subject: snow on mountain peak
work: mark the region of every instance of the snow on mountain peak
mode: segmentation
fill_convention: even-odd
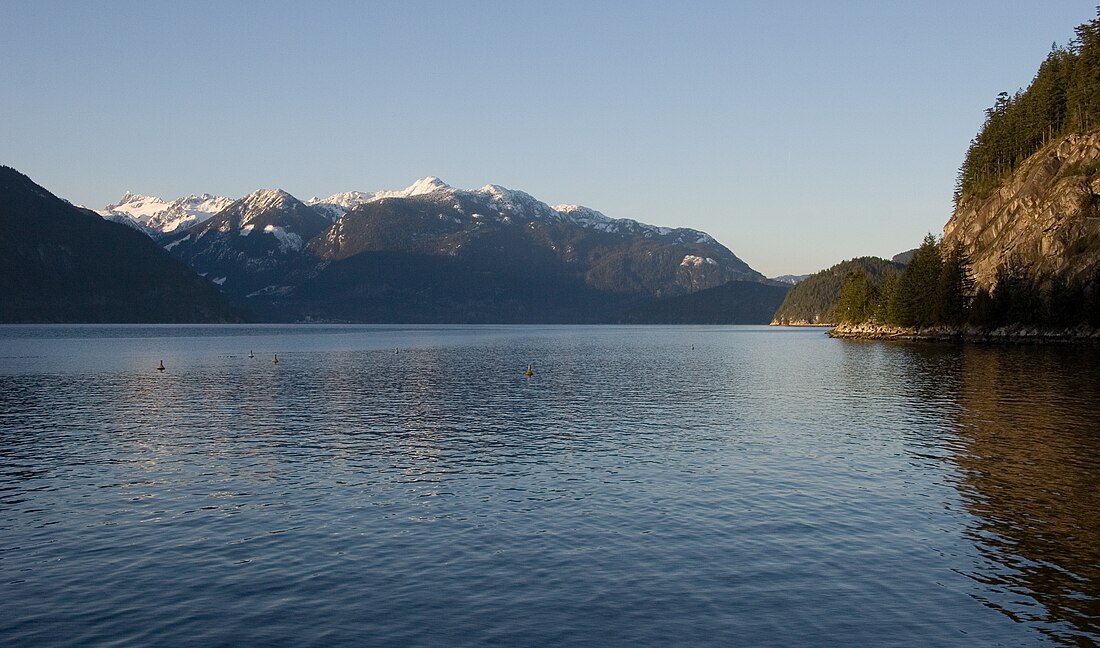
[[[396,191],[379,191],[372,194],[370,200],[378,200],[388,198],[406,198],[431,194],[444,191],[453,192],[454,190],[451,186],[434,176],[428,176],[413,183],[404,189]]]
[[[180,198],[170,202],[158,197],[136,194],[127,191],[118,203],[106,207],[98,212],[103,217],[125,223],[152,234],[168,233],[207,219],[228,206],[231,202],[229,198],[218,197],[205,193],[197,197],[193,194],[186,198]]]
[[[434,176],[428,176],[415,182],[401,192],[409,197],[429,194],[437,191],[453,189],[450,186],[439,178]]]
[[[120,199],[118,203],[106,207],[100,212],[122,211],[134,216],[152,214],[158,209],[162,208],[169,203],[159,197],[137,194],[127,191]]]
[[[596,210],[578,205],[563,204],[553,206],[552,209],[564,218],[585,227],[613,233],[639,233],[646,237],[661,236],[676,234],[678,243],[704,243],[717,244],[716,240],[704,232],[687,228],[670,228],[651,225],[624,218],[611,218]]]
[[[488,183],[477,190],[458,190],[435,176],[426,176],[399,190],[387,190],[371,192],[351,191],[337,193],[325,198],[312,198],[305,203],[334,221],[359,205],[384,199],[435,196],[444,199],[456,199],[461,196],[489,201],[489,207],[498,214],[519,216],[524,218],[568,221],[590,229],[622,234],[638,234],[649,237],[673,235],[681,243],[717,243],[708,234],[692,229],[659,227],[624,218],[612,218],[594,209],[574,204],[547,205],[527,193]],[[141,229],[154,233],[167,233],[204,221],[234,203],[230,199],[205,193],[168,202],[160,198],[131,193],[127,191],[118,203],[98,212],[105,217],[129,222]],[[245,221],[262,211],[284,207],[294,197],[280,189],[264,189],[253,192],[241,199]]]
[[[280,207],[293,198],[290,194],[280,189],[263,189],[252,192],[240,200],[247,207],[249,211],[260,211]]]
[[[352,191],[333,194],[325,198],[314,197],[306,201],[306,205],[315,205],[320,204],[340,206],[346,209],[350,209],[356,206],[372,199],[375,194],[371,192]]]
[[[567,215],[572,219],[579,222],[583,221],[604,222],[614,220],[602,213],[593,209],[579,205],[571,204],[561,204],[550,207],[557,213]]]

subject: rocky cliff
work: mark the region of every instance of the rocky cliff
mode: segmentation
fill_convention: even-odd
[[[944,229],[943,241],[948,247],[960,242],[971,259],[973,274],[978,287],[990,288],[995,284],[998,268],[1008,263],[1017,263],[1034,277],[1059,277],[1072,281],[1089,277],[1100,268],[1100,130],[1085,134],[1074,134],[1052,142],[1031,156],[1006,180],[986,195],[964,195]]]

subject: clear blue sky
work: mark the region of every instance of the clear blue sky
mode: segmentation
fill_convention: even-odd
[[[401,188],[428,174],[464,189],[492,183],[526,191],[548,203],[582,203],[612,216],[707,231],[767,276],[811,272],[856,255],[888,256],[915,246],[928,230],[938,234],[949,216],[956,168],[997,92],[1026,86],[1053,42],[1066,43],[1077,25],[1094,17],[1096,0],[1062,1],[631,2],[80,2],[0,1],[0,160],[70,201],[100,209],[127,190],[170,198],[206,191],[236,198],[258,188],[280,187],[303,199],[339,191]]]

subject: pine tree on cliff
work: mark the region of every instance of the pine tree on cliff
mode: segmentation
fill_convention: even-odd
[[[979,132],[972,140],[957,177],[954,195],[957,203],[967,196],[984,196],[1028,158],[1054,138],[1073,132],[1084,132],[1100,128],[1100,7],[1096,18],[1077,27],[1075,40],[1066,49],[1054,46],[1027,89],[1012,95],[1002,91],[986,113],[986,118]]]
[[[1098,8],[1098,17],[1076,28],[1076,62],[1072,84],[1068,91],[1069,106],[1075,128],[1081,132],[1100,127],[1100,8]]]

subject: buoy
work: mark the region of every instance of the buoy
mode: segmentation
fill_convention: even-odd
[[[691,345],[691,350],[695,350],[694,344]]]
[[[277,357],[277,354],[273,354],[273,358],[272,362],[277,365],[279,361]]]
[[[396,347],[394,353],[397,354],[399,354],[399,349],[397,348]]]
[[[164,365],[162,360],[159,362],[159,366],[157,368],[158,371],[164,371],[165,369]]]
[[[534,375],[533,368],[531,364],[529,364],[525,372],[524,373],[525,376],[529,378],[533,376]]]
[[[250,350],[249,358],[254,358],[254,355],[252,350]]]

